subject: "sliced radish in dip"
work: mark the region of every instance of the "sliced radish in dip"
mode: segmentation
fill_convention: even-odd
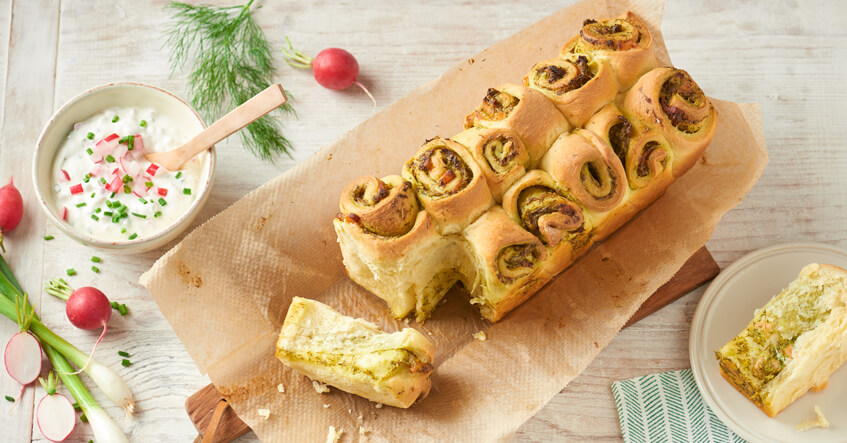
[[[55,172],[53,182],[54,198],[62,219],[79,232],[104,241],[142,240],[167,228],[188,210],[199,192],[199,185],[204,178],[203,164],[207,154],[202,154],[189,161],[181,171],[169,171],[144,159],[146,153],[167,151],[184,143],[193,135],[178,123],[150,108],[119,107],[109,109],[75,125],[57,154],[54,164]]]

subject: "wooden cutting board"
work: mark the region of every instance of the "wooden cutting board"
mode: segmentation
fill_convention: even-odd
[[[188,398],[185,405],[189,416],[199,433],[194,443],[228,443],[248,432],[250,428],[238,418],[232,409],[226,406],[226,402],[213,384],[209,384]],[[691,291],[719,274],[719,267],[707,249],[703,247],[696,252],[671,279],[646,300],[624,327],[628,327]]]

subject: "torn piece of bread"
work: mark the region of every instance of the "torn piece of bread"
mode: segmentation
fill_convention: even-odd
[[[815,419],[805,420],[797,425],[796,424],[796,429],[801,432],[816,428],[830,428],[830,423],[823,413],[819,406],[815,405],[814,407]]]
[[[376,402],[407,409],[421,394],[426,395],[431,387],[429,377],[433,369],[434,346],[417,330],[408,328],[392,333],[386,333],[370,322],[341,315],[325,304],[312,300],[294,297],[285,319],[277,344],[276,356],[286,365],[310,378]]]
[[[810,389],[816,391],[825,388],[829,377],[847,358],[847,275],[847,271],[835,266],[812,263],[804,267],[797,278],[761,308],[755,311],[754,318],[742,332],[718,350],[716,356],[719,362],[721,375],[769,416],[773,417]]]

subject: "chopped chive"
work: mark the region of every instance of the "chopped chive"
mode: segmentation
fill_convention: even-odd
[[[115,115],[112,120],[113,123],[115,123],[119,121],[119,116],[117,115]]]
[[[161,216],[162,214],[162,212],[160,211],[156,211],[154,215],[154,218],[157,218]]]
[[[131,214],[134,216],[145,219],[148,217],[146,215],[133,212]]]
[[[5,395],[5,399],[10,402],[15,402],[15,399],[12,397],[8,395]]]
[[[114,198],[116,194],[116,192],[113,192],[111,193],[109,198]]]
[[[90,197],[91,198],[95,198],[96,196],[96,192],[93,192]]]
[[[89,422],[88,421],[87,417],[86,417],[85,413],[82,413],[80,416],[80,420],[85,423]]]
[[[139,197],[139,201],[143,204],[147,204],[147,200],[142,197]]]
[[[93,140],[95,136],[93,132],[88,132],[86,136],[88,140]]]
[[[93,151],[91,148],[87,148],[86,151],[88,155],[93,155],[94,152]]]
[[[119,208],[118,207],[118,212],[120,212],[122,214],[126,213],[128,211],[128,207],[125,205],[121,204]]]
[[[118,355],[122,357],[130,357],[130,354],[128,352],[122,351],[118,351]]]
[[[91,266],[91,270],[96,273],[99,273],[100,272],[99,268],[95,266]]]
[[[111,211],[105,211],[104,210],[103,215],[109,217],[111,217],[115,214]]]
[[[128,218],[128,214],[126,213],[121,213],[120,216],[122,218]]]
[[[121,231],[122,234],[126,233],[126,228],[122,228]]]
[[[92,256],[90,260],[95,263],[99,263],[101,262],[101,258],[97,256]]]
[[[125,194],[129,194],[133,191],[131,191],[131,187],[127,184],[124,185],[124,190]]]
[[[102,209],[98,207],[99,208],[95,208],[94,212],[96,213],[100,213],[102,210]]]
[[[91,217],[93,220],[98,221],[99,221],[99,217],[97,215],[93,214],[92,213]]]
[[[164,198],[160,198],[159,197],[158,202],[161,206],[166,206],[167,204],[166,200]]]
[[[87,204],[86,202],[82,202],[78,204],[76,204],[76,208],[77,206],[78,208],[86,206]]]
[[[42,238],[47,241],[55,239],[54,238],[54,236],[50,235],[46,235]]]
[[[120,214],[116,214],[112,216],[112,222],[116,224],[117,223],[119,223],[121,218]]]
[[[110,304],[112,308],[117,310],[119,307],[119,303],[112,301]]]
[[[133,135],[129,135],[119,139],[119,143],[123,144],[127,144],[127,147],[128,151],[132,151],[134,148],[134,140],[135,136]]]
[[[146,120],[142,120],[139,122],[139,126],[144,127],[148,126],[147,125],[147,124]]]
[[[111,163],[115,161],[115,158],[110,154],[108,154],[105,158],[106,161]]]
[[[135,233],[131,234],[128,238],[130,239],[128,240],[132,240],[136,238],[137,238],[137,233]]]
[[[73,403],[73,407],[75,411],[81,411],[81,408],[77,402]]]
[[[131,362],[127,359],[122,359],[121,364],[125,367],[129,367],[131,364]]]
[[[118,308],[119,313],[123,316],[127,315],[128,313],[128,307],[124,304],[120,304]]]
[[[128,182],[132,181],[132,177],[127,174],[126,173],[122,179],[123,183],[130,183]]]
[[[178,171],[178,172],[175,177],[177,179],[179,179],[182,175],[182,171]]]
[[[105,184],[104,185],[107,183],[105,179],[106,178],[101,177],[100,180],[101,184]]]
[[[76,272],[74,268],[70,268],[66,270],[66,274],[69,276],[73,276],[76,275]]]
[[[89,183],[90,181],[91,176],[87,176],[83,178],[83,182],[85,183]]]
[[[148,182],[145,182],[145,185],[148,189],[154,186],[153,182],[150,181],[146,181]]]
[[[187,195],[191,195],[191,189],[189,188],[184,188],[183,190],[183,194]]]

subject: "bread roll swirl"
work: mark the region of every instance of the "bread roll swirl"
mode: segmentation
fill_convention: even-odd
[[[628,90],[642,74],[656,66],[657,62],[655,57],[652,36],[646,25],[638,16],[630,11],[618,17],[599,21],[591,19],[585,20],[580,33],[566,44],[561,51],[562,55],[578,53],[593,53],[596,57],[608,60],[615,75],[620,91]]]
[[[611,69],[606,61],[599,61],[589,54],[565,54],[563,58],[554,58],[535,64],[524,80],[525,85],[542,93],[554,102],[556,106],[572,126],[582,126],[599,108],[613,100],[617,92],[617,86]]]
[[[463,146],[451,140],[436,137],[423,145],[414,157],[407,162],[403,170],[403,177],[412,183],[423,206],[430,213],[437,224],[441,233],[445,235],[459,232],[492,205],[494,202],[480,168]]]
[[[497,202],[502,201],[503,194],[509,186],[526,172],[529,167],[530,159],[524,143],[518,135],[509,130],[496,128],[492,129],[470,128],[450,138],[467,148],[482,170],[492,195]]]
[[[582,206],[593,211],[602,212],[615,208],[625,196],[625,173],[620,161],[609,146],[590,131],[578,129],[572,133],[564,135],[555,142],[546,156],[542,159],[541,168],[548,172],[560,185],[573,195]]]
[[[398,236],[409,232],[414,224],[419,208],[411,183],[396,175],[390,175],[381,180],[373,176],[367,176],[361,177],[348,185],[343,192],[340,205],[342,215],[349,218],[353,221],[360,223],[363,228],[378,235],[387,236]]]
[[[694,163],[711,140],[716,130],[717,112],[708,98],[687,72],[673,68],[657,68],[642,76],[624,98],[624,109],[649,125],[655,126],[671,144],[677,154],[673,168],[674,175],[679,176],[685,173]]]
[[[567,120],[551,101],[540,92],[520,85],[504,84],[497,88],[490,88],[480,105],[465,118],[465,130],[473,127],[486,128],[502,128],[511,130],[522,139],[530,157],[530,167],[534,167],[559,135],[569,130],[570,126]]]

